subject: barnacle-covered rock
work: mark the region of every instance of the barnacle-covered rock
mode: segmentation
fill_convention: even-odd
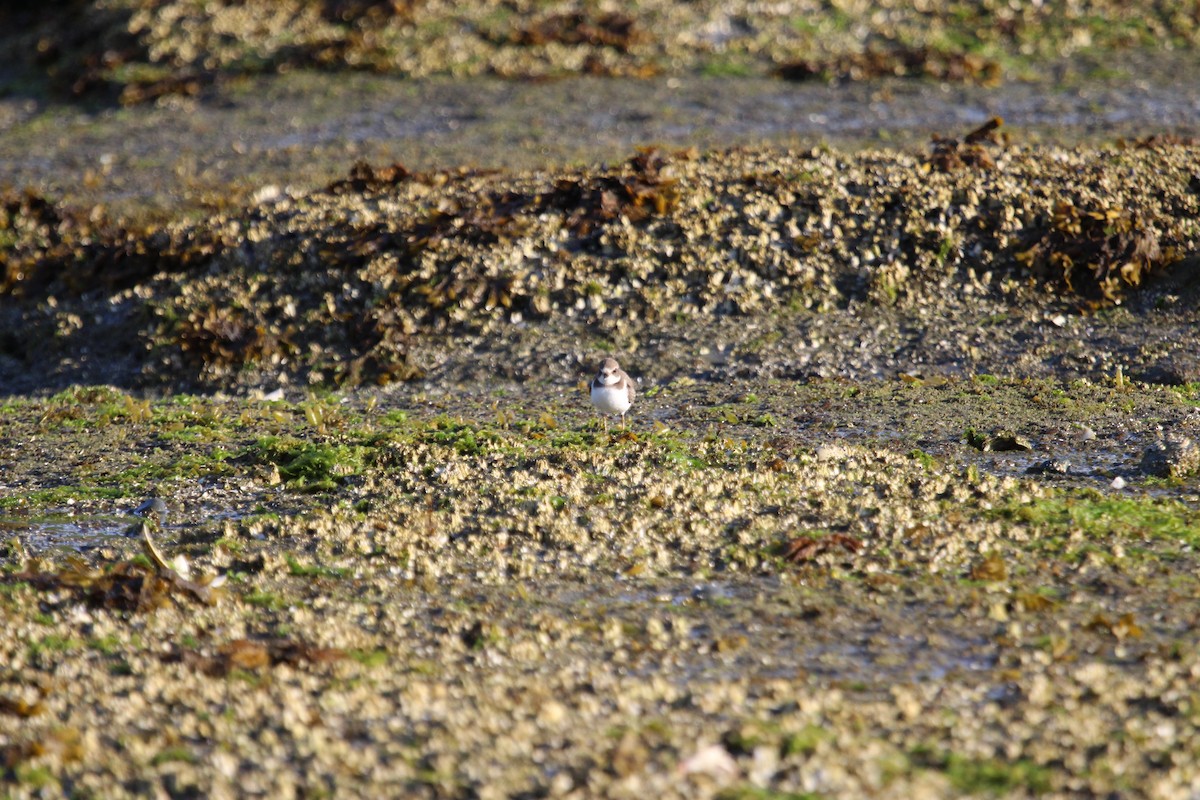
[[[1146,474],[1166,478],[1181,478],[1200,473],[1200,447],[1193,438],[1172,431],[1146,449],[1140,467],[1141,471]]]
[[[585,326],[613,337],[636,336],[680,321],[765,318],[777,312],[865,304],[902,309],[968,307],[980,299],[1019,304],[1055,298],[1086,307],[1115,303],[1198,250],[1200,197],[1188,188],[1198,149],[1185,144],[1086,150],[1015,147],[990,131],[968,135],[972,147],[986,148],[990,165],[940,170],[914,154],[880,151],[851,154],[828,150],[737,149],[713,152],[641,150],[622,163],[544,172],[507,173],[460,169],[421,173],[403,167],[356,164],[347,177],[307,194],[284,193],[203,219],[134,230],[31,194],[8,194],[0,221],[14,243],[2,253],[5,293],[31,300],[55,296],[59,349],[83,346],[78,310],[66,306],[90,291],[108,291],[116,308],[145,304],[122,328],[127,350],[151,352],[144,380],[221,385],[287,380],[349,384],[413,379],[430,369],[417,354],[423,343],[449,334],[502,339],[530,326]],[[47,345],[33,338],[9,346],[27,355]]]

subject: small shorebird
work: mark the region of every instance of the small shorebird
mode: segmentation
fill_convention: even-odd
[[[589,386],[592,405],[603,415],[605,432],[609,414],[619,414],[624,428],[624,417],[631,406],[635,395],[634,382],[620,367],[614,358],[606,358],[600,366],[598,373]]]
[[[136,508],[129,512],[132,515],[143,518],[124,529],[124,535],[131,538],[142,537],[144,530],[160,531],[166,523],[168,508],[164,501],[155,497],[148,499]]]
[[[157,497],[153,497],[148,499],[130,513],[134,515],[156,520],[160,526],[165,526],[168,513],[168,508],[164,501]]]

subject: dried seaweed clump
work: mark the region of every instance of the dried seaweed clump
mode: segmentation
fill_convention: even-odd
[[[220,645],[212,654],[191,648],[178,646],[162,658],[167,663],[183,663],[210,677],[226,677],[236,670],[245,672],[266,670],[279,665],[297,666],[329,664],[346,658],[347,654],[341,649],[316,647],[301,639],[270,637],[262,639],[236,639]]]
[[[990,169],[996,166],[985,145],[989,144],[1002,146],[1008,143],[1007,134],[1000,132],[1004,121],[999,117],[992,117],[983,125],[967,134],[961,142],[955,138],[935,135],[932,141],[931,152],[926,162],[935,171],[947,173],[967,168],[978,169]]]
[[[610,48],[623,53],[627,53],[632,45],[645,38],[637,28],[636,21],[631,17],[618,11],[603,12],[593,17],[582,11],[565,13],[554,13],[539,19],[520,25],[506,35],[492,37],[499,42],[528,47],[542,47],[551,43],[572,46],[585,45]]]
[[[40,228],[54,223],[43,215],[52,208],[43,198],[32,193],[15,194],[10,191],[0,201],[0,295],[11,295],[16,287],[24,281],[34,265],[22,251],[26,249],[31,228]]]
[[[862,540],[844,533],[837,532],[817,537],[805,535],[791,539],[779,546],[778,552],[784,560],[799,564],[811,562],[823,555],[840,551],[852,555],[857,554],[863,547]]]
[[[410,19],[414,11],[414,7],[423,0],[322,0],[319,4],[322,18],[330,22],[339,23],[378,24],[397,18],[404,20]]]
[[[0,197],[0,294],[36,300],[47,294],[75,296],[101,289],[118,290],[136,286],[158,272],[185,271],[208,261],[228,245],[220,233],[204,226],[192,226],[172,233],[155,227],[134,230],[111,221],[100,206],[79,208],[63,205],[30,190],[19,192],[8,191]]]
[[[1120,303],[1127,289],[1139,286],[1150,272],[1175,262],[1179,257],[1173,248],[1161,247],[1159,230],[1136,211],[1106,204],[1081,208],[1072,201],[1064,200],[1055,204],[1052,213],[1039,219],[1027,235],[1025,248],[1017,254],[1017,260],[1048,282],[1061,284],[1071,291],[1094,301]]]
[[[29,189],[19,192],[9,189],[0,196],[0,295],[27,295],[37,293],[33,286],[39,286],[49,281],[42,269],[47,257],[54,254],[61,258],[70,254],[72,239],[90,232],[88,220],[73,213],[41,194]]]
[[[367,192],[379,192],[396,186],[412,178],[418,178],[400,163],[377,168],[364,161],[358,161],[353,164],[347,177],[333,181],[326,188],[326,192],[337,195],[348,194],[359,194]]]
[[[79,558],[71,558],[61,569],[46,571],[34,567],[11,575],[9,580],[24,582],[40,590],[51,592],[65,592],[92,607],[117,611],[148,612],[167,605],[173,600],[185,599],[206,604],[215,603],[220,595],[219,589],[181,578],[173,569],[160,569],[139,559],[122,561],[115,564],[94,568]]]
[[[565,226],[578,236],[588,237],[602,224],[623,216],[633,223],[642,222],[652,216],[668,214],[676,205],[680,196],[676,181],[665,169],[670,161],[669,156],[656,148],[642,148],[628,163],[629,171],[601,175],[593,179],[565,178],[557,181],[553,189],[538,196],[536,205],[568,212]]]
[[[962,53],[927,47],[908,47],[898,46],[885,49],[872,48],[862,52],[835,55],[826,58],[793,60],[781,64],[774,69],[777,76],[790,81],[825,80],[844,80],[855,81],[886,77],[916,77],[992,86],[1000,83],[1002,72],[999,62],[973,53]]]
[[[178,323],[175,336],[185,357],[201,367],[224,369],[258,362],[284,351],[292,351],[296,349],[285,336],[276,336],[262,323],[243,311],[225,306],[210,305],[206,308],[194,310]]]
[[[389,192],[405,182],[441,188],[435,207],[399,226],[388,218],[353,227],[345,238],[320,245],[323,263],[372,272],[384,263],[393,264],[383,279],[389,288],[387,296],[374,303],[356,330],[374,343],[387,341],[390,332],[453,326],[479,327],[491,319],[515,314],[542,319],[551,312],[551,297],[532,270],[493,266],[522,239],[535,236],[549,224],[570,234],[560,249],[563,255],[601,250],[605,232],[614,226],[640,226],[654,218],[667,216],[679,205],[680,189],[670,167],[672,156],[649,147],[615,168],[560,176],[551,186],[502,186],[489,175],[465,172],[430,175],[410,173],[399,165],[381,169],[356,164],[349,177],[327,187],[332,194]],[[564,272],[556,301],[569,304],[581,293],[588,276]]]
[[[368,382],[380,385],[423,377],[424,370],[412,360],[406,330],[412,324],[384,302],[355,312],[331,312],[318,306],[305,312],[312,318],[302,321],[280,319],[279,304],[267,301],[239,308],[217,303],[183,310],[175,321],[164,319],[153,337],[160,351],[183,366],[180,377],[206,384],[225,385],[238,374],[251,374],[260,369],[302,376],[307,373],[309,380],[353,387]],[[281,302],[286,305],[300,302],[289,294]]]

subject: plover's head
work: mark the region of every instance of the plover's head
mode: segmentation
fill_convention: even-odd
[[[607,358],[602,363],[599,370],[597,378],[600,383],[606,385],[616,384],[620,379],[619,373],[620,369],[618,362],[612,358]]]

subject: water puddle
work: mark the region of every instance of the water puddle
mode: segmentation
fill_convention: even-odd
[[[777,600],[784,587],[776,577],[758,579],[675,582],[615,582],[552,593],[548,599],[573,615],[595,616],[622,618],[630,624],[631,648],[636,654],[625,667],[634,676],[664,673],[663,654],[653,648],[642,650],[642,628],[649,617],[688,624],[687,644],[670,656],[669,679],[691,688],[708,682],[740,680],[749,677],[760,680],[808,678],[870,692],[899,683],[950,680],[990,680],[1000,656],[987,626],[969,625],[942,606],[915,605],[896,615],[849,609],[824,609],[812,614]]]
[[[1144,477],[1140,469],[1142,454],[1154,440],[1152,435],[1137,436],[1129,435],[1118,441],[1074,444],[1057,441],[1032,441],[1032,449],[982,450],[967,446],[963,440],[951,434],[947,434],[930,442],[924,431],[915,432],[884,423],[876,426],[859,425],[838,427],[830,432],[841,442],[862,446],[882,444],[904,447],[909,443],[948,466],[964,466],[972,464],[982,471],[1002,477],[1023,478],[1033,477],[1082,484],[1100,489],[1112,487],[1113,479],[1120,475],[1128,484],[1141,483]]]
[[[0,517],[0,540],[18,539],[25,551],[35,554],[62,549],[81,552],[125,541],[125,531],[136,521],[129,517],[106,515],[93,516],[58,514],[34,518]]]
[[[933,635],[903,634],[871,637],[869,641],[836,642],[820,645],[803,654],[802,661],[810,674],[869,685],[881,682],[907,682],[940,681],[950,676],[993,670],[999,659],[994,647],[986,639],[944,633]]]

